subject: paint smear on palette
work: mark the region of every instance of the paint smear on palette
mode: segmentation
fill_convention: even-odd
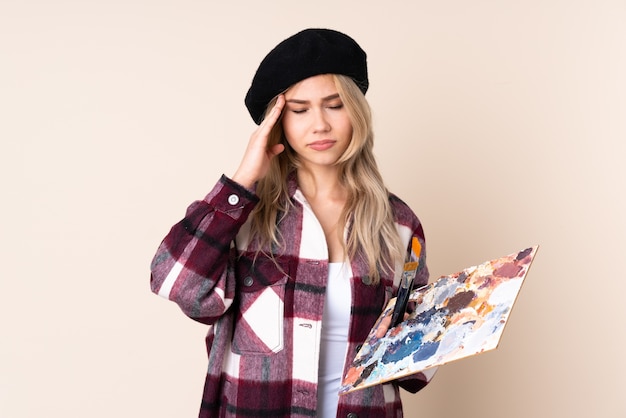
[[[340,394],[346,393],[406,376],[459,359],[495,349],[499,342],[506,322],[538,247],[534,246],[513,254],[472,267],[455,274],[441,277],[433,283],[412,292],[410,300],[417,303],[416,309],[407,320],[396,327],[389,329],[383,338],[376,338],[376,332],[384,318],[392,314],[395,298],[390,301],[373,328],[343,379]]]

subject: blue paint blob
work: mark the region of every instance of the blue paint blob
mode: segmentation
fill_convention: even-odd
[[[387,351],[382,355],[382,362],[387,364],[399,361],[409,356],[415,351],[416,347],[418,348],[422,345],[423,333],[419,331],[416,331],[409,333],[401,340],[389,344]]]
[[[433,307],[429,309],[423,312],[422,312],[415,317],[414,322],[417,324],[422,324],[427,323],[429,319],[433,317],[436,313],[437,311],[437,307]]]
[[[436,353],[439,346],[439,341],[430,342],[426,342],[420,346],[413,356],[413,361],[418,362],[427,359],[431,357]]]

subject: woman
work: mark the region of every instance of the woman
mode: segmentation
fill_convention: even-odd
[[[423,231],[419,220],[401,200],[386,191],[372,154],[373,140],[369,107],[364,96],[368,86],[366,54],[353,39],[339,32],[325,29],[307,29],[288,38],[271,51],[259,66],[244,102],[259,128],[253,133],[240,165],[231,179],[224,175],[205,198],[190,205],[184,219],[173,227],[160,246],[152,264],[152,291],[177,303],[190,318],[211,325],[206,340],[209,362],[200,417],[397,417],[403,415],[398,386],[416,393],[431,378],[421,373],[406,379],[338,396],[339,381],[390,297],[394,295],[410,241],[416,237],[424,247]],[[428,275],[423,251],[415,284],[426,284]]]

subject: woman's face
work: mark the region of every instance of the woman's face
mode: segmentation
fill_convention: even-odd
[[[301,81],[290,88],[285,94],[286,105],[283,111],[282,122],[283,130],[288,143],[299,156],[303,166],[311,168],[334,165],[350,144],[353,130],[348,114],[339,95],[332,75],[325,74],[311,77]]]

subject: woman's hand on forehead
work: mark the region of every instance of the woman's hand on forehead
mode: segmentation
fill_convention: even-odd
[[[255,183],[267,174],[272,158],[284,151],[285,147],[283,144],[276,144],[271,147],[268,147],[269,134],[279,119],[285,104],[285,96],[281,94],[269,114],[252,134],[245,152],[239,167],[231,179],[247,188],[251,188]]]

